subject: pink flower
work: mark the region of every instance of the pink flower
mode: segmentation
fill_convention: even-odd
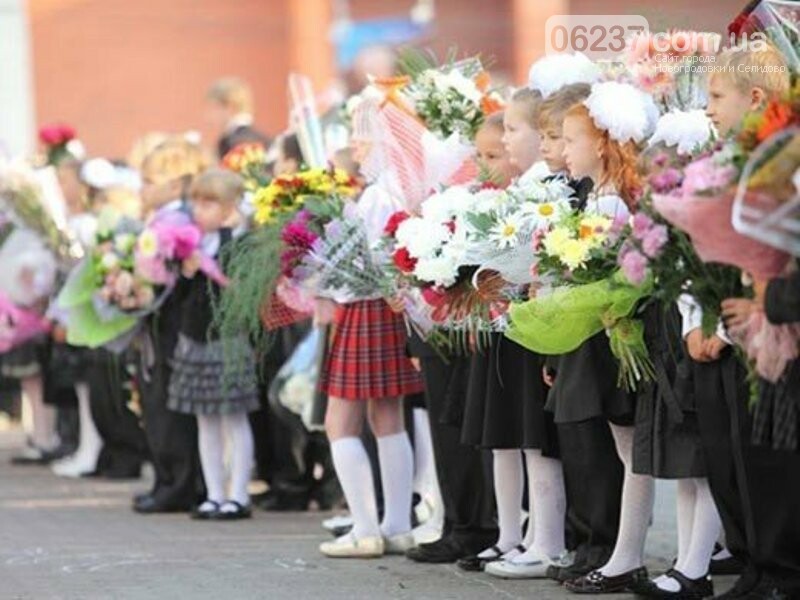
[[[713,157],[706,157],[695,161],[686,166],[684,173],[684,178],[682,190],[685,194],[691,195],[701,192],[714,191],[731,185],[735,180],[737,173],[735,167],[728,165],[719,166],[715,163]]]
[[[633,236],[637,239],[642,240],[652,227],[654,224],[653,220],[646,214],[642,212],[639,212],[634,215],[632,222],[632,226]]]
[[[638,250],[630,249],[621,258],[620,265],[625,276],[633,285],[640,285],[645,279],[648,262],[645,256],[641,254]]]
[[[151,283],[158,285],[168,285],[174,281],[175,276],[168,268],[165,260],[159,257],[146,257],[138,253],[135,256],[135,269],[137,273]]]
[[[649,178],[649,182],[654,191],[660,194],[667,193],[675,189],[681,182],[682,173],[678,170],[673,168],[669,168],[654,174]]]
[[[642,239],[642,249],[649,258],[655,258],[661,251],[667,242],[668,240],[668,231],[666,226],[662,225],[658,225],[652,227],[644,236]]]
[[[127,271],[122,271],[118,276],[114,284],[114,293],[120,297],[124,297],[130,295],[133,289],[134,282],[133,275]]]
[[[202,235],[200,230],[195,224],[175,224],[162,222],[158,223],[153,226],[157,233],[159,246],[159,253],[164,259],[182,261],[187,259],[198,249]]]

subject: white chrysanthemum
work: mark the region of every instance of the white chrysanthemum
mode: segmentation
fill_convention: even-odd
[[[632,140],[638,143],[644,140],[654,131],[659,115],[658,110],[652,97],[630,84],[612,81],[593,84],[590,96],[584,102],[595,124],[599,128],[608,132],[611,138],[619,142],[624,143]]]
[[[473,196],[465,186],[452,186],[438,193],[431,195],[422,205],[422,215],[425,220],[435,222],[446,222],[457,216],[469,211],[474,201]]]
[[[415,276],[424,281],[431,282],[438,286],[442,286],[447,287],[452,285],[456,282],[458,267],[457,263],[451,258],[445,255],[436,257],[421,259],[418,262],[414,270]]]
[[[451,232],[445,224],[439,223],[431,223],[419,218],[410,218],[403,222],[398,228],[396,235],[399,246],[406,248],[412,257],[421,259],[430,257],[438,251],[444,242],[450,238]]]
[[[454,69],[445,76],[445,80],[448,86],[456,91],[470,101],[477,104],[481,101],[482,94],[475,84],[473,80],[464,76],[459,70]]]
[[[529,71],[528,87],[540,92],[545,98],[568,84],[585,83],[591,84],[597,82],[600,78],[600,68],[582,53],[568,54],[564,53],[549,55],[535,62],[531,67]]]
[[[487,189],[476,192],[473,197],[472,209],[478,213],[484,213],[499,209],[509,202],[509,197],[505,190],[493,189]]]
[[[657,124],[655,132],[649,141],[649,145],[654,145],[658,143],[663,143],[669,147],[677,146],[677,152],[683,155],[690,154],[696,147],[706,144],[712,135],[713,125],[703,110],[696,110],[684,111],[674,110],[661,116]]]

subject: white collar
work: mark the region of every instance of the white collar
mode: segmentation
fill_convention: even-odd
[[[226,132],[232,132],[241,127],[246,127],[252,125],[254,121],[253,115],[246,113],[240,113],[233,116],[228,122],[226,128]]]

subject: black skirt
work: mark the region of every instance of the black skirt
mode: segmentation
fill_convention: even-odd
[[[776,450],[798,452],[800,445],[798,441],[800,429],[800,360],[796,360],[787,369],[787,373],[775,384],[763,380],[759,382],[759,398],[754,410],[752,440],[753,444],[760,446],[766,446]]]
[[[555,382],[548,395],[547,410],[553,413],[556,423],[569,423],[580,422],[602,416],[616,425],[632,425],[634,421],[635,403],[635,396],[627,392],[618,385],[619,364],[611,352],[608,337],[604,331],[594,336],[573,352],[552,359],[556,372]]]
[[[490,449],[540,449],[545,456],[558,457],[557,432],[551,416],[544,411],[546,389],[542,377],[543,358],[499,334],[492,334],[488,348],[473,356],[470,366],[466,404],[462,429],[462,443]]]
[[[47,340],[44,336],[40,336],[24,343],[10,350],[2,355],[2,362],[0,366],[2,376],[11,379],[19,380],[37,375],[42,374],[44,363],[46,359],[47,349]]]
[[[661,479],[700,478],[708,475],[699,431],[694,388],[693,364],[684,347],[681,331],[681,319],[676,306],[666,311],[661,304],[652,304],[644,311],[645,338],[656,375],[656,380],[641,385],[637,398],[633,462],[633,471],[638,474],[648,475]]]

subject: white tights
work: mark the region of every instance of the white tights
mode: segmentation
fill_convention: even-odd
[[[225,487],[225,437],[229,443],[231,458],[231,482],[229,498],[244,506],[249,504],[248,486],[254,459],[254,445],[251,427],[246,412],[222,415],[197,415],[200,459],[207,490],[207,499],[220,504],[226,500]]]

